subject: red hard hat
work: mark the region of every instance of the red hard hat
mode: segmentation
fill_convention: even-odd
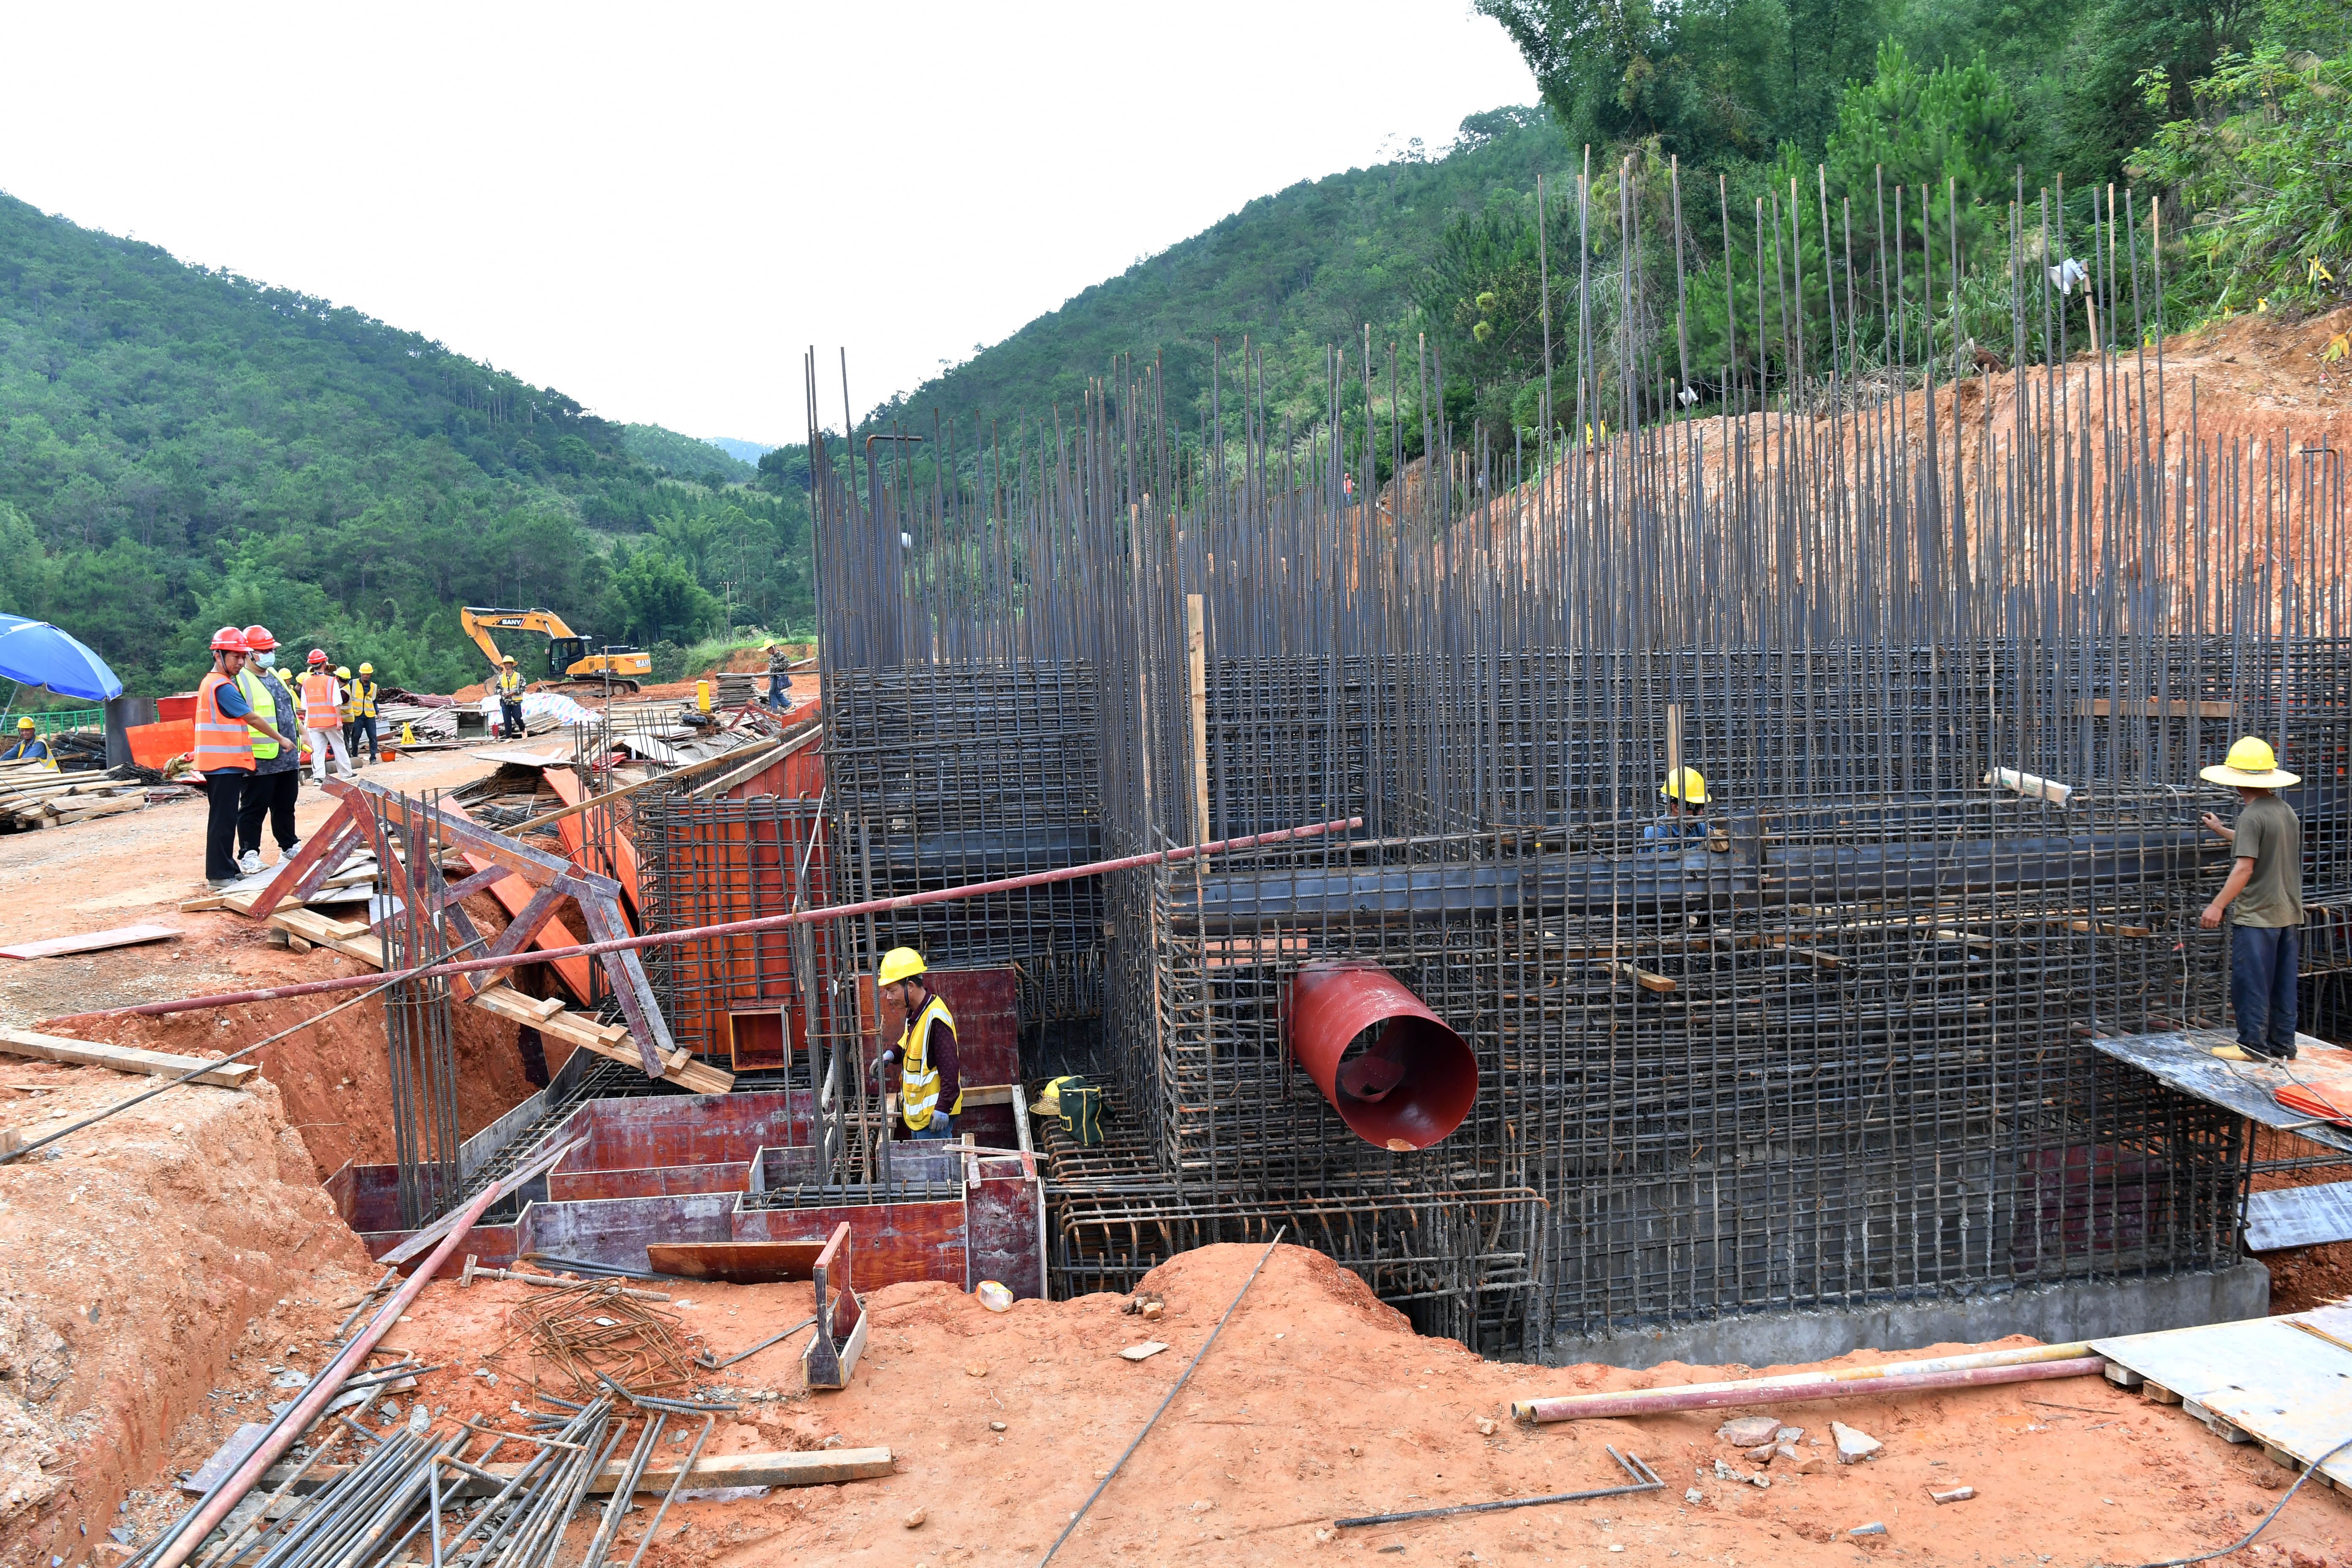
[[[313,664],[324,664],[328,658],[323,649],[314,648],[308,654],[308,662]]]
[[[237,627],[232,626],[219,628],[213,635],[210,645],[211,648],[217,651],[249,651],[246,634]]]
[[[249,650],[256,651],[274,650],[278,646],[275,637],[265,626],[256,624],[245,628],[243,635],[245,642]]]

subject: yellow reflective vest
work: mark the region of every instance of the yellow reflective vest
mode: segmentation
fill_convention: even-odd
[[[258,678],[251,666],[240,669],[236,682],[251,707],[253,716],[274,729],[278,728],[276,703],[268,683]],[[255,731],[251,743],[251,752],[256,762],[275,759],[279,752],[279,743]]]
[[[501,698],[522,696],[527,682],[519,670],[509,669],[500,671],[497,679],[495,689]]]
[[[932,995],[915,1021],[902,1030],[898,1047],[902,1064],[901,1109],[904,1123],[914,1131],[928,1127],[937,1105],[940,1076],[929,1057],[929,1032],[935,1022],[944,1023],[951,1032],[955,1026],[950,1013],[940,997]],[[957,1100],[944,1112],[951,1117],[961,1113],[962,1091],[961,1082]]]
[[[373,718],[377,716],[377,683],[364,679],[356,679],[351,683],[345,711],[346,719]]]

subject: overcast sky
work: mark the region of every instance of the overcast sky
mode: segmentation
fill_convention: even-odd
[[[11,67],[0,103],[0,189],[79,223],[162,245],[179,258],[329,298],[572,395],[605,416],[772,443],[803,436],[801,353],[813,342],[830,363],[824,411],[837,426],[841,346],[860,412],[1265,193],[1366,163],[1414,136],[1442,145],[1465,113],[1536,100],[1532,77],[1498,26],[1459,0],[1192,0],[1174,6],[1017,0],[1000,5],[519,4],[36,5],[16,1],[5,9]]]

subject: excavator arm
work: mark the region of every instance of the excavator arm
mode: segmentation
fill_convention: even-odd
[[[571,639],[576,636],[559,615],[543,609],[525,610],[482,606],[461,606],[461,627],[468,637],[482,650],[494,667],[500,665],[504,657],[495,639],[491,628],[540,632],[552,639]]]
[[[590,655],[586,639],[574,632],[561,616],[550,610],[463,605],[460,612],[461,628],[488,658],[494,669],[502,664],[504,656],[493,634],[499,630],[538,633],[549,637],[546,679],[555,681],[618,679],[620,684],[635,690],[636,679],[650,673],[650,660],[642,651],[614,646],[607,651]]]

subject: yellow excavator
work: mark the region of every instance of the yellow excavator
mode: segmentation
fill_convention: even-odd
[[[543,673],[530,679],[558,684],[569,682],[603,689],[608,680],[613,689],[635,692],[641,679],[651,676],[651,659],[646,652],[626,645],[597,644],[592,652],[590,639],[575,633],[559,615],[542,608],[519,609],[482,606],[461,606],[461,626],[489,659],[494,672],[503,664],[504,656],[493,635],[493,628],[541,633],[550,637]],[[531,665],[519,658],[517,667],[529,674]]]

